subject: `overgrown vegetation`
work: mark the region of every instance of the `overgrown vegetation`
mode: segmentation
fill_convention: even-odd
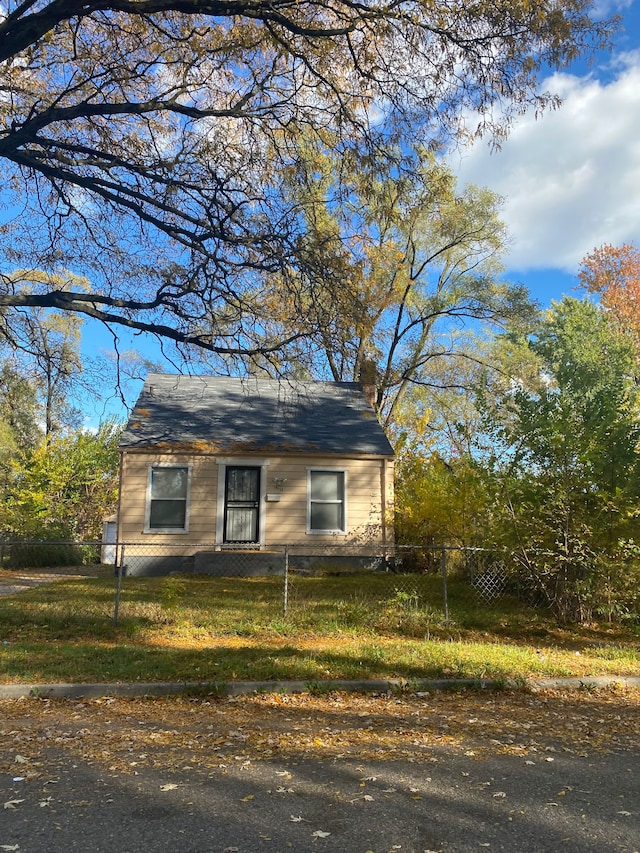
[[[78,428],[79,413],[71,405],[67,395],[73,382],[79,383],[79,338],[70,334],[67,325],[77,326],[77,321],[52,314],[27,327],[34,334],[32,326],[40,332],[41,351],[16,353],[0,346],[0,541],[49,542],[46,547],[25,544],[1,556],[10,566],[71,565],[88,560],[85,548],[60,543],[64,541],[95,541],[101,539],[103,519],[114,512],[117,501],[118,443],[121,427],[115,420],[106,421],[95,430]]]
[[[529,600],[548,606],[561,622],[588,622],[593,619],[637,619],[640,609],[640,564],[637,544],[640,539],[640,389],[636,380],[638,363],[632,340],[597,306],[586,300],[566,298],[555,304],[528,330],[514,330],[495,339],[486,353],[486,363],[492,366],[477,375],[475,405],[468,394],[451,409],[455,415],[429,452],[422,447],[406,447],[398,467],[398,533],[401,541],[432,541],[487,548],[502,547],[509,556],[510,573]]]
[[[67,578],[0,599],[0,680],[28,682],[150,681],[303,680],[316,683],[332,678],[399,678],[408,680],[428,677],[487,678],[522,681],[532,676],[640,675],[639,631],[636,625],[625,629],[604,624],[562,629],[546,610],[528,608],[508,597],[491,608],[479,606],[463,583],[450,585],[448,621],[440,606],[439,578],[420,577],[370,574],[328,578],[296,578],[286,618],[282,612],[282,580],[273,578],[167,578],[125,579],[118,626],[112,623],[114,578]]]

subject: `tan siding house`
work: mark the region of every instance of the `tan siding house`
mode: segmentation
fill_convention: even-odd
[[[266,555],[287,549],[294,564],[328,560],[365,563],[385,558],[385,551],[392,543],[393,477],[393,451],[361,386],[356,383],[302,382],[203,376],[191,377],[150,374],[121,439],[121,487],[117,537],[124,550],[127,571],[132,574],[158,574],[177,569],[225,574],[231,564],[228,554],[261,553],[253,568],[281,565]]]

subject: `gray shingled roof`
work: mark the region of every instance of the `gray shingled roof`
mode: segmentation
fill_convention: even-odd
[[[393,450],[359,384],[288,380],[149,374],[120,441],[121,448],[146,448],[158,445],[173,449],[201,450],[215,452],[301,452],[308,453],[393,455]]]

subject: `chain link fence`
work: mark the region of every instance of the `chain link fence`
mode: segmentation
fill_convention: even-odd
[[[0,541],[0,641],[5,644],[7,636],[21,633],[26,626],[49,626],[60,636],[78,629],[90,636],[98,636],[114,617],[114,595],[116,578],[113,563],[103,562],[103,546],[101,542],[22,541]]]
[[[305,549],[284,545],[261,550],[243,547],[219,549],[215,544],[193,546],[139,543],[57,542],[0,542],[0,611],[17,613],[16,599],[32,610],[40,607],[55,613],[61,622],[84,616],[98,620],[149,619],[161,623],[185,605],[193,615],[206,621],[204,610],[226,613],[227,623],[236,617],[241,632],[247,603],[265,624],[284,620],[310,626],[322,623],[351,628],[372,624],[422,627],[446,623],[463,613],[482,613],[502,606],[513,591],[507,559],[489,550],[433,546],[378,547],[362,545],[356,547],[332,546]]]

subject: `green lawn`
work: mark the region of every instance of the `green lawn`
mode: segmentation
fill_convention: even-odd
[[[299,679],[314,682],[332,678],[388,678],[473,677],[520,680],[537,676],[640,675],[640,626],[590,625],[570,629],[556,625],[544,610],[527,608],[512,598],[487,607],[477,602],[466,584],[449,583],[449,620],[442,613],[441,584],[439,577],[370,574],[333,577],[292,579],[286,617],[283,612],[283,579],[175,578],[124,579],[117,626],[113,621],[114,578],[66,578],[0,598],[0,682],[185,681],[270,680]]]

